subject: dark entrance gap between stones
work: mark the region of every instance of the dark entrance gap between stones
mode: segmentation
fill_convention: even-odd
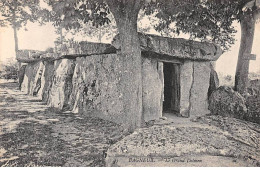
[[[180,111],[180,64],[165,62],[163,62],[164,83],[164,92],[163,111],[163,115],[173,114],[178,115]]]

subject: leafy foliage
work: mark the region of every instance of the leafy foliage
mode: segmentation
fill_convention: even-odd
[[[103,41],[105,37],[106,40],[112,40],[115,35],[118,34],[117,27],[114,19],[112,15],[108,13],[108,17],[111,22],[109,23],[111,24],[107,24],[97,27],[92,25],[94,24],[90,22],[85,24],[81,24],[81,28],[80,29],[76,29],[70,30],[67,32],[71,33],[67,35],[69,36],[71,34],[77,36],[79,36],[83,39],[85,40],[86,39],[91,38],[92,41],[93,39],[93,38],[97,40],[101,43],[102,39]]]
[[[170,30],[174,33],[179,34],[181,32],[190,34],[191,39],[197,38],[203,41],[209,41],[214,42],[222,46],[223,50],[228,50],[233,43],[234,45],[234,34],[236,31],[232,24],[235,20],[239,20],[244,13],[250,10],[244,11],[242,10],[245,4],[251,0],[232,0],[234,1],[226,0],[196,0],[192,1],[188,0],[170,0],[166,1],[162,0],[157,0],[157,3],[152,3],[146,6],[145,7],[146,14],[156,13],[156,17],[160,19],[160,23],[156,25],[155,29],[159,31]],[[171,27],[171,24],[174,24],[174,27]]]
[[[42,19],[42,21],[48,21],[53,22],[55,26],[60,26],[67,29],[77,29],[81,28],[82,25],[88,23],[88,22],[92,22],[94,26],[98,27],[99,25],[103,26],[101,25],[109,24],[110,22],[108,15],[110,12],[108,7],[103,1],[99,0],[49,0],[45,0],[51,7],[51,11],[50,11],[46,9],[41,11],[40,15]]]
[[[171,32],[177,34],[183,33],[190,34],[190,39],[199,39],[203,41],[207,41],[214,42],[222,46],[224,50],[228,50],[233,43],[234,45],[234,34],[236,31],[232,24],[236,20],[240,20],[241,16],[252,9],[244,11],[243,8],[246,4],[252,0],[190,0],[147,0],[139,2],[143,4],[144,15],[156,14],[155,17],[159,19],[159,23],[155,25],[155,29],[160,32]],[[94,27],[107,25],[111,23],[110,10],[105,0],[60,0],[62,1],[54,0],[45,0],[51,7],[53,11],[45,11],[45,20],[49,21],[53,21],[56,26],[61,26],[67,29],[76,29],[83,28],[86,23],[91,22]],[[124,10],[125,1],[115,0],[114,3],[118,5],[118,9]],[[85,28],[90,34],[93,28]],[[93,32],[99,31],[97,30]]]
[[[239,20],[246,12],[249,13],[256,9],[250,6],[245,10],[245,5],[252,0],[181,0],[141,0],[141,2],[146,15],[156,14],[155,17],[159,19],[159,23],[155,25],[155,29],[160,32],[171,32],[177,34],[183,33],[190,34],[190,39],[199,39],[203,41],[209,41],[214,42],[222,46],[224,50],[228,50],[230,46],[234,43],[234,34],[236,31],[232,24],[234,20]],[[102,26],[108,30],[111,29],[108,25],[111,23],[110,10],[105,0],[44,0],[51,8],[51,10],[45,9],[35,13],[40,0],[3,0],[2,4],[1,13],[7,18],[4,20],[0,20],[0,25],[5,25],[5,21],[12,21],[12,12],[16,3],[19,8],[16,14],[19,19],[16,23],[17,27],[21,25],[21,23],[26,23],[28,19],[31,20],[36,19],[34,13],[41,18],[42,23],[47,22],[53,22],[54,26],[69,29],[73,29],[78,30],[83,28],[88,33],[95,33],[106,30],[104,29],[92,29]],[[119,10],[124,10],[124,5],[128,2],[117,0],[112,1],[117,5]],[[29,13],[25,10],[29,6],[31,13]],[[90,22],[92,26],[85,26]],[[116,29],[114,25],[112,29]]]
[[[0,24],[1,27],[8,26],[8,25],[17,28],[19,28],[26,25],[28,21],[33,21],[37,20],[37,11],[39,10],[39,6],[40,0],[1,0],[0,3],[0,11],[1,15]]]
[[[9,61],[9,62],[5,64],[1,64],[0,67],[0,77],[6,79],[17,79],[18,67],[18,65],[16,61]]]

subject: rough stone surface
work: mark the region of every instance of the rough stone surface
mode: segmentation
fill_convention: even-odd
[[[20,69],[19,68],[18,77],[19,84],[19,88],[20,90],[24,79],[24,78],[26,67],[28,65],[22,65]]]
[[[73,87],[68,104],[70,108],[69,110],[75,113],[82,113],[89,116],[96,116],[122,124],[127,124],[127,120],[131,117],[122,113],[123,108],[123,104],[121,99],[123,94],[123,90],[120,85],[120,77],[122,73],[122,64],[120,64],[120,58],[115,54],[104,55],[97,55],[82,57],[78,57],[76,60],[76,64],[72,80]],[[162,115],[163,81],[163,63],[144,58],[143,63],[143,97],[144,121],[159,119]]]
[[[190,94],[193,81],[193,61],[185,61],[183,65],[181,65],[180,70],[181,68],[180,75],[180,83],[181,89],[180,87],[181,92],[180,93],[180,115],[184,117],[189,117],[190,109]]]
[[[119,57],[115,54],[105,54],[103,55],[95,55],[84,57],[80,57],[76,59],[76,65],[72,81],[73,87],[69,102],[72,107],[70,108],[74,112],[78,112],[84,115],[89,116],[95,116],[115,122],[122,124],[127,124],[128,115],[122,113],[123,107],[122,99],[123,94],[122,90],[119,85],[122,72],[122,65],[120,62]]]
[[[36,62],[41,60],[40,57],[41,55],[47,53],[43,51],[33,50],[19,50],[17,56],[17,60],[21,62],[26,63]]]
[[[138,119],[138,115],[126,115],[122,112],[124,105],[122,98],[125,90],[121,81],[124,75],[122,65],[122,61],[117,54],[105,54],[93,55],[96,53],[108,53],[115,52],[115,48],[112,45],[95,43],[82,42],[77,44],[71,44],[63,51],[61,56],[55,53],[46,52],[44,53],[40,52],[26,53],[31,58],[39,59],[42,61],[28,63],[25,73],[22,89],[31,95],[41,96],[43,101],[48,103],[48,106],[52,107],[65,111],[70,111],[74,113],[83,113],[89,116],[94,115],[105,119],[124,124],[130,120]],[[213,44],[196,42],[179,39],[172,39],[150,35],[146,35],[140,34],[140,38],[142,50],[157,57],[157,58],[143,56],[143,67],[142,71],[143,83],[143,118],[146,122],[157,119],[162,116],[163,92],[164,88],[163,71],[163,61],[167,62],[170,56],[174,59],[181,65],[180,70],[180,115],[185,117],[203,115],[209,113],[207,99],[208,101],[208,90],[210,94],[217,86],[216,74],[210,66],[209,60],[213,60],[220,52],[218,48]],[[159,56],[169,56],[165,58],[161,57],[161,61]],[[115,38],[115,47],[117,41]]]
[[[26,66],[23,82],[21,87],[21,91],[22,91],[32,96],[35,89],[37,82],[39,76],[42,71],[43,67],[43,63],[41,62],[35,62],[31,63],[28,63],[27,68]]]
[[[107,53],[107,54],[111,53],[115,53],[116,51],[116,50],[111,44],[97,43],[83,41],[79,43],[79,44],[81,48],[81,54],[86,54],[91,55],[96,54]]]
[[[84,41],[80,42],[74,42],[70,44],[64,44],[54,49],[44,51],[32,50],[19,50],[18,52],[18,56],[17,60],[24,63],[29,63],[41,61],[54,61],[54,60],[66,58],[73,59],[77,57],[89,55],[101,54],[105,54],[116,53],[116,48],[114,47],[110,44],[100,43],[96,43]]]
[[[72,59],[63,59],[55,60],[54,65],[52,61],[44,61],[32,63],[28,63],[28,66],[25,72],[24,80],[22,90],[27,92],[28,94],[42,97],[43,102],[47,102],[49,106],[65,111],[70,111],[74,113],[83,113],[88,116],[92,115],[116,122],[125,123],[129,118],[134,119],[129,115],[122,114],[123,104],[121,99],[123,94],[123,87],[119,84],[122,76],[122,66],[121,61],[117,54],[104,54],[102,55],[94,55],[82,57],[77,57],[76,60]],[[207,102],[207,93],[209,88],[210,70],[210,62],[185,61],[181,66],[180,79],[181,90],[180,103],[180,114],[185,117],[203,115],[209,113]],[[151,58],[143,58],[143,118],[145,122],[157,119],[162,116],[163,88],[163,63]]]
[[[49,95],[48,106],[62,110],[65,109],[65,111],[67,106],[68,108],[68,103],[69,97],[71,93],[72,89],[72,78],[75,66],[75,60],[69,59],[63,59],[59,60],[56,60],[54,64],[54,72],[53,79],[50,92],[49,91]]]
[[[44,83],[42,87],[42,100],[43,102],[47,102],[49,98],[49,93],[51,89],[52,82],[54,71],[54,62],[44,61],[45,70],[43,74],[44,79]]]
[[[81,102],[83,102],[83,99],[84,83],[85,85],[84,80],[85,75],[84,68],[85,57],[78,57],[75,62],[75,67],[72,79],[72,91],[68,102],[69,108],[69,110],[73,112],[74,113],[79,113],[79,107],[83,108]]]
[[[162,111],[163,93],[164,89],[163,88],[163,63],[152,59],[143,58],[142,76],[143,80],[143,107],[144,121],[147,122],[151,120],[155,120],[160,118],[158,117],[162,117]]]
[[[35,96],[40,96],[42,98],[43,87],[44,87],[45,81],[44,74],[45,70],[45,66],[42,61],[40,64],[40,66],[35,77],[35,83],[33,84],[32,95]]]
[[[192,87],[190,93],[190,117],[205,115],[210,113],[208,109],[208,94],[210,75],[210,63],[208,62],[198,62],[194,61],[193,68],[193,78]]]
[[[210,97],[209,102],[209,109],[211,112],[211,114],[224,116],[228,117],[232,117],[241,119],[245,119],[244,118],[247,112],[246,102],[244,98],[237,92],[234,91],[231,87],[221,86],[215,91],[214,91]]]
[[[210,83],[208,91],[208,99],[214,90],[215,91],[219,86],[219,80],[218,75],[214,68],[214,65],[210,64],[211,71],[210,72]]]
[[[56,52],[61,54],[62,59],[63,58],[62,56],[66,55],[71,57],[75,55],[75,56],[82,55],[90,55],[101,54],[105,54],[116,53],[116,50],[112,45],[103,43],[96,43],[84,41],[80,42],[74,42],[70,44],[64,44],[60,46],[60,47],[56,49]]]
[[[48,52],[48,53],[43,54],[40,56],[41,60],[46,61],[53,61],[61,58],[60,54],[56,53],[52,53]]]
[[[209,61],[218,59],[222,53],[222,51],[220,47],[216,45],[210,43],[193,41],[187,40],[180,38],[170,38],[153,35],[151,35],[139,33],[139,37],[141,45],[142,51],[150,51],[155,52],[159,54],[162,54],[172,56],[175,58],[187,59],[198,60],[205,60]],[[112,43],[112,44],[115,48],[120,49],[120,45],[119,36],[117,35],[114,39]]]

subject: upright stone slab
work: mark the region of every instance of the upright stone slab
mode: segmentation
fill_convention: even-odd
[[[109,54],[105,55],[99,55],[87,56],[85,60],[84,65],[82,68],[81,72],[84,72],[82,76],[83,78],[82,94],[82,99],[80,99],[83,107],[79,107],[80,112],[86,114],[99,117],[105,119],[127,126],[127,121],[129,118],[127,114],[123,113],[123,105],[122,101],[123,93],[123,89],[120,88],[122,69],[122,64],[120,58],[115,54]]]
[[[52,80],[54,72],[54,62],[52,61],[44,61],[44,63],[45,69],[43,74],[44,82],[41,83],[43,83],[41,91],[42,99],[43,102],[47,102],[49,97],[49,93],[51,89]]]
[[[210,112],[208,109],[208,97],[207,95],[209,87],[210,73],[210,63],[208,62],[200,62],[194,61],[193,71],[194,69],[193,76],[193,81],[191,90],[190,101],[190,117],[192,117],[204,115],[211,113]]]
[[[45,70],[45,66],[42,61],[41,63],[40,61],[40,65],[35,77],[35,79],[32,85],[31,94],[31,95],[39,97],[43,98],[42,97],[42,90],[45,83],[44,74]]]
[[[25,92],[26,94],[33,95],[33,92],[36,86],[39,75],[42,71],[43,67],[43,65],[41,61],[36,62],[28,63],[28,64],[25,70],[24,78],[23,82],[21,86],[21,91]]]
[[[48,106],[62,110],[66,110],[68,106],[68,102],[72,89],[72,78],[75,66],[75,60],[71,59],[59,59],[61,60],[56,60],[54,64],[54,73],[51,88],[49,95]]]
[[[24,79],[26,68],[27,65],[22,65],[20,69],[19,68],[18,77],[19,84],[19,88],[20,90]]]
[[[121,78],[123,74],[122,61],[117,54],[104,54],[100,55],[93,55],[84,57],[80,57],[76,59],[76,64],[74,73],[72,81],[73,87],[69,102],[70,108],[72,112],[79,113],[86,116],[94,116],[98,117],[115,122],[124,126],[128,128],[129,119],[132,119],[131,115],[129,115],[123,112],[123,101],[122,99],[124,90],[121,85]]]
[[[185,61],[183,65],[180,66],[181,71],[180,72],[180,87],[181,85],[180,92],[181,90],[180,95],[180,115],[184,117],[189,117],[190,111],[190,103],[191,89],[193,82],[193,61]]]
[[[210,83],[208,91],[208,99],[209,99],[211,95],[219,86],[219,80],[217,72],[215,70],[215,63],[211,62],[210,65],[211,70],[210,73]]]
[[[144,121],[146,122],[151,120],[155,120],[162,116],[162,112],[163,92],[164,91],[163,84],[163,63],[151,58],[143,58],[142,76],[143,82],[143,111]]]
[[[79,113],[79,109],[80,107],[82,111],[83,99],[83,94],[85,86],[85,84],[84,80],[86,75],[85,74],[85,63],[86,57],[78,57],[77,59],[76,57],[75,67],[72,79],[72,91],[68,102],[69,108],[70,111],[74,113]]]

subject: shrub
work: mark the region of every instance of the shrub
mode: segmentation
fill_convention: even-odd
[[[0,69],[1,67],[1,71],[0,75],[1,73],[0,77],[6,79],[14,79],[14,80],[18,79],[17,72],[18,74],[18,66],[17,62],[9,62],[5,64],[1,64]]]
[[[210,110],[212,114],[219,115],[227,117],[232,117],[240,119],[244,119],[245,115],[246,117],[247,109],[245,100],[242,95],[241,95],[237,92],[236,92],[230,87],[224,86],[222,86],[212,93],[209,99],[209,110]]]
[[[240,94],[232,89],[231,87],[223,86],[220,87],[212,93],[209,99],[209,109],[211,112],[211,114],[224,116],[225,117],[232,117],[260,124],[260,91],[259,93],[260,87],[260,83],[256,83],[256,82],[260,82],[255,80],[254,81],[250,81],[251,85],[250,86],[252,93],[251,95],[250,92],[244,97]]]

